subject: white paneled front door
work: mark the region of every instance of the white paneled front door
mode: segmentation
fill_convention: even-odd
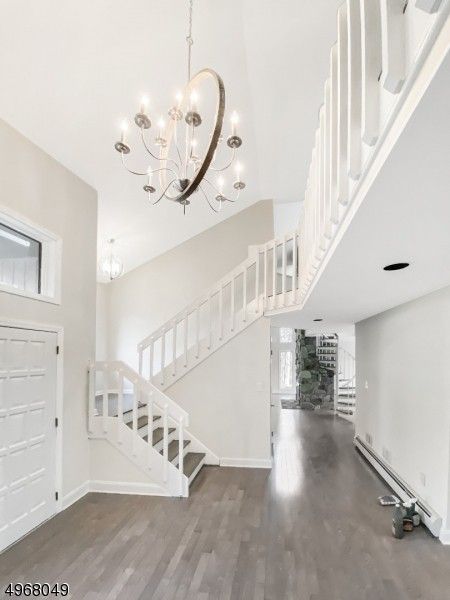
[[[56,351],[57,337],[55,333],[5,327],[0,327],[0,550],[8,546],[55,513],[56,509],[55,491],[56,487]]]

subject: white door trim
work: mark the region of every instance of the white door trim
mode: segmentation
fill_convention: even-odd
[[[58,426],[56,430],[56,472],[55,483],[58,494],[58,499],[56,502],[56,514],[63,510],[62,499],[62,490],[63,478],[62,467],[63,445],[63,369],[64,363],[63,359],[64,353],[64,330],[63,326],[52,324],[27,321],[6,319],[0,316],[0,327],[39,331],[55,333],[57,337],[57,346],[59,346],[59,352],[56,356],[56,417],[58,420]]]

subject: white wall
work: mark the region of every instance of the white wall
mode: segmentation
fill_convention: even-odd
[[[175,315],[216,281],[243,261],[248,255],[248,246],[265,242],[273,237],[273,214],[271,201],[262,201],[180,245],[170,251],[126,274],[121,278],[107,284],[108,328],[108,352],[110,360],[123,360],[137,369],[137,343]]]
[[[276,238],[281,237],[285,234],[291,232],[298,227],[301,210],[301,202],[288,202],[280,203],[276,202],[273,207],[274,217],[274,234]]]
[[[97,283],[96,294],[96,361],[105,361],[108,357],[108,316],[109,302],[108,304],[109,297],[107,284],[101,283]]]
[[[0,292],[0,317],[5,320],[17,320],[64,326],[64,338],[63,359],[64,363],[63,416],[63,496],[89,479],[89,452],[86,423],[87,393],[87,365],[94,357],[95,349],[97,195],[93,189],[5,123],[0,120],[0,174],[1,204],[61,237],[63,241],[61,306]]]
[[[223,461],[244,466],[268,466],[270,462],[270,320],[262,317],[226,344],[168,389],[167,394],[189,412],[190,418],[189,431]]]
[[[439,514],[445,519],[448,509],[449,444],[450,420],[450,287],[448,287],[365,320],[356,325],[357,404],[356,421],[356,432],[364,442],[367,433],[372,434],[374,450],[381,456],[387,457],[394,470]],[[425,475],[425,486],[421,475]]]

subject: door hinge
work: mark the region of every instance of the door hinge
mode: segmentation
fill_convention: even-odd
[[[60,349],[59,345],[57,345],[56,348],[56,354],[59,355]]]
[[[59,421],[57,417],[55,419],[55,427],[57,428],[59,424]]]
[[[55,492],[55,500],[58,501],[59,497],[59,493],[57,492]]]

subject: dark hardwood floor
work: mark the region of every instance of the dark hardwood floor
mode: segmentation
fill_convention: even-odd
[[[7,582],[69,582],[72,598],[88,600],[120,599],[129,600],[183,598],[333,600],[444,600],[450,599],[450,548],[444,547],[421,527],[401,541],[392,538],[390,532],[390,510],[377,505],[376,498],[387,489],[353,449],[351,425],[338,418],[285,409],[281,414],[279,440],[275,448],[275,462],[272,470],[205,467],[192,485],[190,499],[173,499],[138,496],[90,494],[25,538],[0,557],[1,598]]]

